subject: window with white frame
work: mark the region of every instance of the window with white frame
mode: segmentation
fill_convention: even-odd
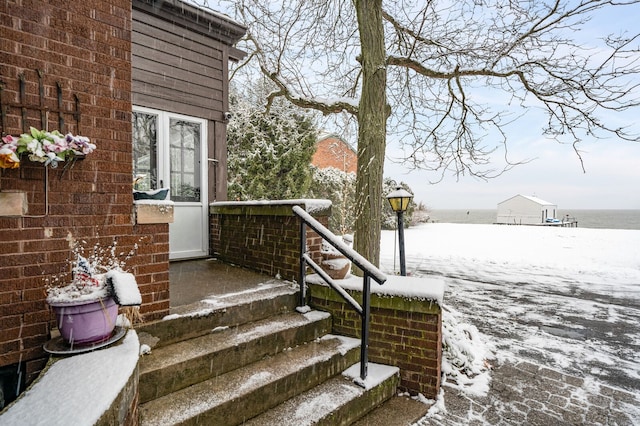
[[[202,153],[203,149],[205,121],[201,119],[190,117],[144,108],[134,108],[133,115],[133,172],[135,177],[139,177],[135,190],[152,190],[169,186],[171,200],[181,202],[202,202],[203,182],[207,181],[202,177]]]

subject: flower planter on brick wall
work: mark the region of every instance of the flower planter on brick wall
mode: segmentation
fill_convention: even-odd
[[[169,228],[166,223],[138,224],[132,220],[132,77],[131,50],[132,4],[130,0],[113,0],[106,5],[99,1],[76,2],[35,0],[27,3],[13,3],[3,9],[2,38],[3,69],[2,74],[3,135],[19,135],[34,127],[87,136],[96,146],[95,152],[65,170],[62,162],[55,172],[27,159],[17,169],[3,169],[0,178],[1,196],[14,200],[15,204],[0,200],[0,206],[9,210],[0,213],[0,355],[0,368],[10,365],[13,372],[20,369],[26,386],[36,377],[46,362],[47,355],[41,346],[51,338],[52,314],[45,301],[44,278],[62,271],[70,253],[69,246],[72,241],[87,240],[106,246],[116,239],[123,252],[138,244],[140,250],[126,265],[136,276],[143,299],[141,313],[147,321],[159,318],[169,313]],[[43,54],[42,45],[47,42],[56,44],[55,55]],[[42,31],[32,31],[35,24]],[[113,54],[95,54],[99,51]]]

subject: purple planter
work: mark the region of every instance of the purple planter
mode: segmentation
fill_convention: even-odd
[[[57,318],[57,323],[60,333],[64,340],[70,345],[87,345],[100,342],[110,338],[116,324],[116,320],[118,313],[118,306],[111,297],[103,299],[73,303],[49,303],[53,308]]]

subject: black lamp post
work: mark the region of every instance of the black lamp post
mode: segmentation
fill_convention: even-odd
[[[386,197],[393,211],[397,213],[400,257],[400,270],[401,276],[406,276],[405,256],[404,243],[403,214],[407,209],[411,200],[413,195],[399,186],[395,190],[390,193]]]

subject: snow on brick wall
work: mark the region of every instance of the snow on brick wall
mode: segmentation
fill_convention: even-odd
[[[369,341],[369,361],[399,367],[400,371],[400,389],[414,393],[419,392],[428,398],[435,399],[439,391],[440,385],[442,353],[441,310],[436,303],[427,303],[420,298],[395,303],[399,297],[386,296],[382,297],[373,293],[371,300],[371,317]],[[333,333],[353,337],[360,338],[361,319],[359,315],[328,287],[310,283],[311,306],[317,309],[330,312],[333,318]],[[362,299],[358,295],[352,294],[358,300]]]

